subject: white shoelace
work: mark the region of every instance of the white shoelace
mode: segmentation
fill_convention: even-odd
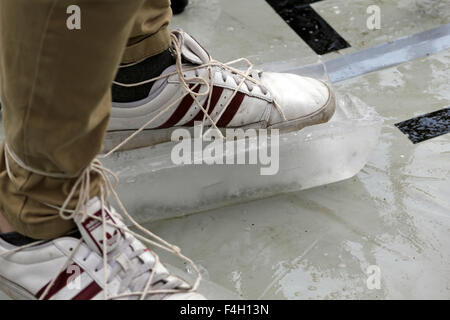
[[[67,197],[61,207],[45,203],[44,204],[57,210],[62,219],[71,219],[76,215],[82,215],[84,221],[88,217],[102,222],[103,228],[103,258],[104,280],[103,290],[105,300],[139,296],[140,299],[145,299],[151,296],[178,293],[196,292],[201,280],[201,273],[193,261],[182,254],[178,247],[169,243],[140,225],[129,214],[120,200],[115,190],[118,183],[118,178],[112,171],[104,167],[99,159],[108,157],[124,145],[186,96],[190,95],[196,104],[204,114],[201,131],[204,137],[212,127],[219,132],[220,137],[224,138],[217,126],[219,120],[235,96],[245,83],[250,92],[254,86],[258,86],[264,94],[268,91],[258,80],[257,72],[253,70],[253,66],[247,59],[243,58],[226,63],[222,63],[211,59],[208,63],[183,69],[181,49],[184,39],[183,34],[179,31],[171,32],[172,48],[176,58],[176,71],[148,80],[133,84],[113,83],[126,87],[132,87],[152,82],[178,74],[179,80],[186,93],[164,108],[154,117],[106,154],[94,159],[88,167],[84,169],[80,176],[76,177],[57,172],[49,173],[27,166],[5,143],[5,164],[10,179],[14,182],[15,178],[9,166],[9,157],[24,170],[43,176],[59,179],[77,178]],[[159,263],[159,256],[150,251],[155,260],[153,265],[147,265],[141,270],[133,268],[129,271],[131,276],[125,280],[121,292],[132,286],[143,289],[115,295],[108,295],[108,280],[118,274],[117,268],[111,271],[109,277],[106,271],[108,267],[106,225],[110,225],[130,235],[151,246],[157,247],[175,255],[192,266],[196,276],[194,283],[189,285],[188,289],[177,288],[182,281],[174,281],[168,282],[155,288],[151,285],[167,278],[169,274],[157,274],[156,270]],[[237,85],[215,122],[208,113],[210,106],[214,78],[213,73],[218,67],[221,71],[225,81],[227,77],[232,77]],[[105,210],[106,200],[109,195],[113,195],[123,216],[135,227],[146,236],[142,236],[126,227],[119,226],[108,221],[105,217]],[[100,194],[101,210],[102,218],[87,213],[84,209],[90,198],[90,179],[92,172],[100,176]],[[71,263],[74,256],[83,243],[83,239],[80,239],[77,245],[71,252],[63,266],[50,282],[46,289],[38,299],[44,299],[55,282],[59,274]],[[39,241],[13,249],[0,255],[5,256],[41,244],[46,241]],[[245,62],[248,66],[245,72],[230,66],[240,62]],[[68,210],[69,204],[78,192],[79,196],[74,210]],[[208,81],[198,75],[198,69],[207,69]],[[195,70],[195,78],[185,78],[184,72]],[[273,104],[285,120],[283,110],[273,98]],[[206,108],[203,107],[198,98],[204,96],[208,96]],[[205,86],[204,92],[194,92],[198,85]],[[143,282],[141,273],[143,269],[148,275],[147,280]],[[139,280],[132,285],[134,279],[133,274],[141,276]],[[203,133],[204,127],[209,123],[210,127],[207,131]],[[138,259],[138,253],[128,257],[134,259]],[[188,82],[197,82],[194,86],[190,87]],[[176,35],[180,36],[181,42]]]

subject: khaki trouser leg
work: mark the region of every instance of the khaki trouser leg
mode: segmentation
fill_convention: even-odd
[[[120,0],[93,1],[89,0],[0,0],[0,78],[3,119],[8,146],[27,166],[46,172],[60,172],[76,177],[88,165],[101,149],[110,113],[110,86],[123,56],[125,62],[143,58],[162,51],[168,44],[167,22],[170,16],[165,5],[168,1]],[[51,178],[24,170],[8,157],[14,180],[10,179],[6,170],[4,144],[0,150],[0,210],[12,226],[20,233],[38,239],[47,239],[63,235],[74,227],[73,222],[59,218],[58,211],[44,204],[62,205],[76,178],[66,179]],[[78,5],[81,10],[81,30],[69,30],[66,26],[66,20],[71,15],[66,12],[69,5]],[[92,196],[98,193],[98,177],[92,177]],[[132,30],[134,37],[129,39]],[[146,14],[151,18],[145,19]]]
[[[131,63],[136,62],[160,53],[165,50],[170,46],[170,33],[168,29],[168,26],[172,17],[172,11],[170,7],[170,0],[146,0],[144,4],[138,12],[122,59],[122,63]]]

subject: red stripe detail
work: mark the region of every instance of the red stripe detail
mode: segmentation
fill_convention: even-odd
[[[245,94],[238,92],[234,97],[230,103],[225,111],[220,118],[220,119],[217,124],[217,127],[226,127],[231,121],[237,112],[245,96]]]
[[[98,293],[102,291],[101,287],[94,281],[93,281],[84,289],[74,297],[73,296],[72,300],[89,300],[96,296]]]
[[[211,102],[208,110],[207,112],[210,116],[213,111],[221,96],[224,89],[222,87],[218,87],[214,86],[213,89],[211,97]],[[196,120],[197,121],[202,121],[203,119],[204,114],[203,110],[199,110],[199,111],[195,117],[184,126],[193,126]],[[206,109],[208,102],[209,98],[208,96],[206,100],[204,103],[203,108]]]
[[[56,279],[53,285],[43,299],[48,300],[66,286],[68,283],[69,278],[75,274],[73,272],[69,274],[68,270],[69,266],[68,268],[61,272]],[[48,283],[37,292],[35,296],[39,299],[46,289],[47,288],[51,281],[48,282]],[[79,268],[80,273],[78,274],[81,275],[84,271],[81,267],[74,263],[71,266]]]
[[[88,217],[82,224],[83,227],[94,243],[98,249],[100,253],[103,253],[103,251],[99,244],[95,238],[92,234],[91,229],[90,231],[87,227],[88,222],[93,221],[95,221],[95,223],[99,223],[101,226],[102,222],[100,221],[95,219]],[[100,208],[93,216],[102,217],[102,212]]]
[[[187,94],[182,100],[179,105],[175,110],[173,114],[170,117],[165,123],[158,127],[158,129],[172,127],[182,119],[188,111],[194,101],[193,97],[189,94]],[[197,86],[193,91],[196,93],[200,92],[199,91],[201,86],[197,84]],[[188,86],[192,89],[193,85]]]

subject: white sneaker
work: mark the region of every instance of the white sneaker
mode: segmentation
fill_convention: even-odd
[[[69,236],[29,245],[22,249],[0,238],[0,289],[14,299],[75,300],[131,299],[164,299],[201,300],[205,298],[194,291],[187,282],[170,273],[160,262],[158,256],[143,245],[122,222],[117,212],[109,206],[102,213],[100,200],[96,198],[88,203],[84,220],[77,216],[76,220],[81,236]],[[106,249],[106,259],[104,264],[102,249]],[[105,227],[105,237],[107,244],[103,243],[103,227]],[[103,225],[104,220],[107,224]]]
[[[201,121],[204,127],[228,128],[226,127],[278,128],[281,133],[303,129],[303,127],[328,121],[335,111],[335,98],[329,86],[320,80],[291,74],[265,72],[253,70],[251,65],[245,58],[226,64],[213,60],[205,49],[193,38],[181,30],[172,31],[172,50],[177,60],[176,64],[166,69],[160,77],[136,84],[126,84],[115,82],[116,85],[132,87],[155,81],[147,98],[142,100],[128,103],[113,103],[112,112],[107,137],[112,146],[122,141],[134,131],[140,129],[144,131],[125,147],[131,148],[170,141],[172,131],[180,127],[191,128],[195,121]],[[247,63],[249,67],[245,70],[236,69],[230,66],[238,61]]]

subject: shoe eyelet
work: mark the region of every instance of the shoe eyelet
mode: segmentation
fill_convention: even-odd
[[[69,247],[69,251],[73,251],[73,250],[72,246],[70,249]]]

